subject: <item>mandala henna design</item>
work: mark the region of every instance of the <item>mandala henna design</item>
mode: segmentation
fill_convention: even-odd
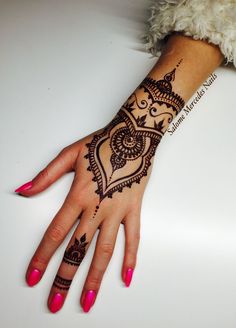
[[[67,249],[64,254],[63,261],[68,264],[75,266],[79,266],[81,263],[85,255],[86,251],[86,245],[89,243],[87,242],[86,241],[86,233],[78,240],[79,239],[75,238],[74,244]]]
[[[55,287],[62,290],[69,290],[70,286],[72,282],[72,280],[67,279],[60,277],[62,276],[56,275],[53,285]]]
[[[175,79],[176,68],[165,75],[163,79],[157,81],[149,77],[145,78],[137,90],[131,95],[115,117],[108,126],[106,126],[100,134],[94,136],[91,143],[87,144],[88,152],[85,156],[89,161],[88,171],[92,171],[93,177],[93,181],[97,182],[97,188],[96,192],[99,196],[99,203],[96,207],[93,217],[95,217],[101,202],[105,197],[112,198],[114,191],[122,192],[124,187],[131,187],[133,183],[139,183],[142,178],[146,176],[156,149],[169,124],[184,106],[184,100],[172,90],[172,83]],[[176,66],[180,66],[181,60]]]

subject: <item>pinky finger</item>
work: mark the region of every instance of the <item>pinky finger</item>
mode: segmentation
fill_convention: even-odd
[[[125,235],[125,251],[122,270],[122,278],[127,288],[130,285],[135,267],[136,265],[138,248],[140,239],[140,216],[141,215],[132,213],[128,215],[125,219],[124,223]]]

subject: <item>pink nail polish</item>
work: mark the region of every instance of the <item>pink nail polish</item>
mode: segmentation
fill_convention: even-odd
[[[37,269],[33,269],[28,275],[27,280],[27,284],[31,287],[32,287],[38,283],[40,281],[41,277],[41,272]]]
[[[88,290],[90,291],[87,291],[84,302],[83,303],[83,308],[84,312],[88,312],[93,304],[95,299],[95,292],[92,290]]]
[[[60,310],[63,304],[64,297],[59,293],[56,293],[53,297],[51,302],[49,306],[50,311],[53,313],[54,313]]]
[[[126,271],[125,282],[126,287],[129,287],[130,284],[132,279],[133,271],[135,271],[131,268],[130,268]]]
[[[17,193],[28,190],[32,187],[33,183],[32,185],[32,181],[31,181],[29,182],[28,182],[24,184],[15,190],[16,194]]]

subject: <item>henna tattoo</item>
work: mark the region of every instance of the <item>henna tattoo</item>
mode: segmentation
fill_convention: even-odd
[[[78,240],[79,239],[75,238],[74,244],[67,249],[64,254],[63,261],[68,264],[75,266],[79,266],[81,263],[85,255],[86,251],[86,245],[89,243],[87,242],[86,241],[86,233]]]
[[[89,160],[88,170],[92,171],[93,179],[97,184],[97,188],[96,192],[99,197],[99,203],[96,207],[93,217],[95,217],[101,202],[106,197],[111,198],[116,191],[121,192],[125,186],[131,188],[133,183],[139,183],[142,178],[146,176],[156,149],[169,124],[184,106],[184,100],[172,90],[172,83],[175,79],[176,68],[180,65],[182,58],[174,69],[166,74],[163,79],[157,81],[150,77],[145,78],[136,91],[129,97],[116,116],[109,125],[105,127],[101,133],[94,136],[91,142],[87,144],[88,152],[84,157]]]
[[[55,287],[62,290],[69,290],[70,286],[72,282],[72,280],[67,279],[60,277],[62,276],[56,275],[53,285]]]

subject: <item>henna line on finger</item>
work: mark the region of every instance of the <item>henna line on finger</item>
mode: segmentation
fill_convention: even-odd
[[[66,279],[58,275],[56,275],[53,285],[55,287],[62,290],[69,290],[70,286],[72,282],[72,280]]]

